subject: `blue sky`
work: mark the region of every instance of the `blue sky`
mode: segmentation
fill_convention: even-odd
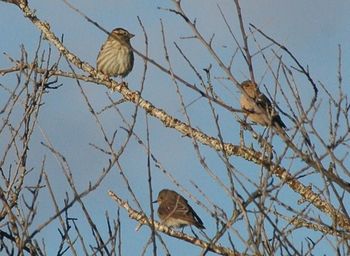
[[[350,31],[349,20],[350,4],[347,0],[329,1],[311,1],[247,0],[240,3],[246,24],[252,23],[289,48],[302,64],[309,67],[312,76],[333,88],[337,81],[338,44],[342,45],[344,83],[349,83],[349,51],[348,46]],[[173,41],[179,44],[199,70],[214,64],[213,76],[219,77],[224,76],[206,50],[194,39],[180,40],[184,36],[190,36],[191,32],[181,18],[156,7],[173,7],[171,1],[113,0],[99,1],[84,0],[70,2],[109,31],[116,27],[124,27],[137,36],[131,42],[136,49],[144,51],[144,38],[136,16],[142,20],[149,37],[150,57],[166,66],[160,28],[160,19],[164,24],[169,50],[174,70],[188,81],[198,82],[174,46]],[[97,177],[107,162],[107,157],[87,144],[103,145],[103,138],[74,81],[63,78],[59,80],[63,85],[60,89],[49,92],[45,99],[39,123],[55,147],[67,158],[80,191]],[[174,175],[185,188],[205,202],[191,185],[190,181],[196,182],[211,198],[227,211],[232,210],[232,203],[222,200],[226,195],[205,172],[199,163],[189,139],[181,137],[179,133],[164,127],[157,120],[149,118],[152,151],[168,171]],[[94,65],[99,48],[106,38],[105,34],[66,6],[62,1],[29,1],[31,8],[36,10],[38,17],[50,23],[52,29],[58,36],[64,34],[65,45],[82,59]],[[208,38],[215,32],[214,46],[222,59],[228,61],[236,48],[220,15],[217,4],[222,8],[237,37],[241,38],[233,1],[193,0],[183,1],[183,7],[190,16],[197,19],[198,28]],[[0,41],[0,50],[15,58],[20,57],[20,45],[24,44],[30,55],[36,47],[40,33],[22,14],[15,6],[0,2],[0,30],[3,37]],[[184,120],[176,91],[169,77],[154,67],[149,66],[143,97],[172,115]],[[107,190],[111,189],[126,199],[132,200],[116,168],[100,187],[84,200],[100,229],[107,226],[103,219],[105,211],[114,217],[117,207],[107,194]],[[147,181],[146,154],[134,139],[128,146],[121,162],[126,173],[145,211],[149,213]],[[45,140],[38,130],[34,135],[29,161],[32,166],[38,168],[44,154],[48,157],[46,171],[62,204],[65,191],[70,191],[54,157],[39,142]],[[124,236],[128,240],[123,246],[124,255],[138,255],[147,241],[150,231],[145,227],[138,233],[134,231],[137,222],[129,220],[121,208]],[[188,109],[194,126],[213,136],[218,135],[206,100],[200,100]],[[108,105],[107,92],[115,99],[120,99],[118,94],[112,95],[105,87],[82,83],[83,87],[94,107],[98,110]],[[239,143],[238,126],[232,114],[219,109],[221,127],[226,142]],[[173,255],[197,255],[200,250],[163,235]],[[201,146],[201,150],[213,171],[225,181],[225,167],[211,149]],[[143,69],[143,61],[137,56],[134,69],[127,78],[130,88],[139,90]],[[100,116],[109,134],[121,126],[125,126],[114,111],[109,111]],[[153,165],[153,187],[155,194],[164,187],[178,189]],[[259,168],[239,159],[232,158],[232,163],[255,180],[259,180]],[[57,225],[43,230],[42,236],[48,237],[47,252],[55,252],[58,238]],[[214,234],[215,222],[207,213],[192,201],[194,207],[205,223],[209,236]],[[249,73],[241,58],[237,57],[233,65],[233,72],[238,80],[245,80]],[[263,77],[266,68],[258,58],[254,61],[257,80],[268,85],[272,76]],[[53,213],[51,202],[43,195],[39,204],[48,211],[41,212],[37,220],[39,224]],[[229,93],[223,97],[233,108],[238,108],[238,90],[229,84]],[[135,131],[145,139],[145,117],[141,109]],[[130,121],[133,108],[132,104],[127,103],[119,107]],[[14,76],[0,77],[0,83],[9,87],[14,86]],[[181,87],[187,103],[198,97],[193,92]],[[83,221],[81,210],[77,207],[70,210],[71,216]],[[3,54],[0,58],[0,70],[11,65]],[[297,245],[306,234],[301,230],[295,240]],[[119,146],[125,136],[123,130],[118,131]],[[312,95],[309,89],[302,93],[306,100]],[[66,62],[61,60],[61,69],[69,71]],[[0,91],[0,104],[6,97],[5,91]],[[289,188],[284,191],[286,198],[292,193]],[[44,42],[43,49],[48,49],[48,43]],[[322,252],[326,252],[332,248],[324,247]],[[220,87],[220,79],[213,81]],[[249,43],[254,50],[254,43],[252,39]],[[5,140],[0,145],[0,149],[5,145]],[[295,203],[299,198],[291,198]],[[53,49],[54,57],[58,52]],[[265,40],[258,37],[265,44]]]

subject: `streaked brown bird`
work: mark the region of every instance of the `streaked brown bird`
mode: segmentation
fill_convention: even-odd
[[[202,221],[200,218],[188,203],[186,199],[173,190],[164,189],[159,192],[157,200],[153,203],[158,202],[159,206],[158,211],[158,215],[160,219],[162,224],[171,227],[180,228],[184,227],[188,225],[194,225],[200,229],[205,229]]]
[[[264,94],[260,92],[256,83],[252,82],[250,79],[241,83],[241,87],[246,94],[241,93],[240,102],[241,108],[246,116],[252,121],[261,125],[266,126],[272,126],[278,129],[285,134],[285,130],[286,126],[282,120],[278,113],[273,107],[270,101]],[[312,147],[310,139],[308,135],[304,129],[300,130],[305,142]]]
[[[286,128],[286,126],[281,119],[277,111],[273,108],[271,103],[269,99],[259,90],[257,84],[249,80],[248,80],[241,83],[241,87],[245,93],[241,93],[240,101],[241,109],[244,110],[244,114],[252,121],[261,125],[266,126],[273,126],[279,128]]]
[[[126,30],[122,28],[116,28],[111,32],[106,41],[102,46],[99,52],[97,59],[97,70],[103,73],[108,76],[120,76],[123,78],[129,74],[133,67],[134,61],[134,57],[132,48],[129,40],[135,36]]]

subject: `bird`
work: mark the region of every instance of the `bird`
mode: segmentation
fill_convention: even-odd
[[[241,94],[240,99],[240,104],[241,108],[246,116],[252,121],[263,126],[272,126],[276,128],[282,128],[282,130],[286,128],[286,126],[278,113],[273,107],[269,99],[262,93],[260,91],[256,83],[250,80],[246,80],[240,85],[244,93]]]
[[[286,135],[285,130],[286,126],[278,113],[273,107],[270,100],[259,90],[257,84],[250,80],[246,80],[240,84],[241,87],[244,93],[241,94],[240,101],[241,108],[246,116],[252,121],[263,126],[272,126],[280,131]],[[312,146],[310,138],[306,132],[301,128],[301,133],[305,141],[308,146]]]
[[[178,228],[182,228],[189,225],[193,225],[200,229],[205,229],[202,221],[200,218],[188,203],[186,199],[176,192],[168,189],[164,189],[159,192],[156,202],[155,200],[153,203],[159,203],[158,211],[158,215],[163,225],[170,227]]]
[[[115,28],[109,35],[107,39],[102,46],[99,52],[97,59],[97,66],[96,64],[97,71],[101,72],[107,76],[112,76],[117,77],[119,76],[123,78],[127,76],[131,71],[133,67],[134,61],[134,56],[130,40],[135,35],[130,33],[126,29],[120,28]]]

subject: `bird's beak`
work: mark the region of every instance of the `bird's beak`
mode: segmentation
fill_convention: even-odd
[[[154,203],[152,204],[159,202],[156,200],[151,202]]]
[[[135,35],[130,33],[129,34],[129,38],[133,38]]]

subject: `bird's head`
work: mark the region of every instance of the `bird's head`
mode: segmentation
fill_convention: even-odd
[[[130,39],[134,37],[134,34],[129,33],[126,29],[121,28],[117,28],[115,29],[111,32],[111,34],[112,36],[121,40],[125,41],[129,41]]]
[[[247,80],[241,83],[241,87],[244,91],[249,97],[255,98],[259,92],[257,84],[250,80]]]
[[[177,193],[171,190],[165,189],[164,189],[160,191],[158,195],[157,200],[152,203],[156,203],[160,204],[165,201],[171,199],[175,196],[177,195]]]

